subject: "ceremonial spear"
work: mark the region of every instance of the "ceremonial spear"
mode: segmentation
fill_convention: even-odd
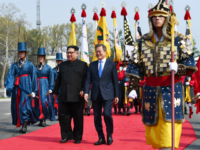
[[[174,80],[175,72],[173,69],[171,72],[171,114],[172,122],[171,120],[172,128],[172,150],[175,150],[175,132],[174,134],[175,127],[174,129],[175,123],[175,118],[174,114],[175,116],[174,109]],[[170,2],[170,7],[172,8],[171,12],[172,10],[171,15],[171,61],[173,64],[174,60],[174,40],[175,42],[174,37],[174,28],[177,23],[178,26],[178,22],[176,18],[176,14],[174,13],[173,4],[172,6],[173,2],[172,0]]]

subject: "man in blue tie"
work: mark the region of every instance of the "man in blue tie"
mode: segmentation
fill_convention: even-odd
[[[106,144],[105,138],[102,127],[101,112],[102,114],[102,105],[103,107],[103,114],[107,132],[107,143],[108,145],[112,144],[113,140],[112,138],[113,130],[112,108],[113,101],[114,99],[116,104],[117,104],[119,100],[119,89],[117,72],[116,65],[115,63],[106,59],[106,51],[107,51],[106,47],[102,44],[97,44],[95,47],[96,55],[99,61],[95,61],[91,63],[90,64],[87,74],[85,85],[85,93],[84,98],[87,103],[88,99],[88,95],[91,83],[92,83],[92,90],[91,97],[93,105],[95,127],[99,137],[99,140],[94,144],[97,145]]]

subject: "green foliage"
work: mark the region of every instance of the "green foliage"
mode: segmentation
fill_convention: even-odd
[[[200,52],[197,48],[196,46],[196,42],[194,38],[193,40],[193,46],[194,58],[199,57],[200,56]]]

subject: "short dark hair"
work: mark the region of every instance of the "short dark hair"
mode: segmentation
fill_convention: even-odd
[[[95,52],[98,47],[102,47],[104,51],[107,51],[107,49],[105,45],[103,44],[99,44],[95,45]]]
[[[72,48],[76,51],[80,50],[79,49],[79,47],[75,45],[72,45],[67,47],[67,52],[69,48]]]

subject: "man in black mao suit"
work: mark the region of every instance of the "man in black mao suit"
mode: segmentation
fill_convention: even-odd
[[[99,141],[98,141],[94,144],[97,145],[105,144],[105,138],[102,127],[102,122],[101,117],[102,107],[102,105],[104,109],[103,113],[104,119],[106,125],[107,133],[107,143],[108,145],[112,144],[113,140],[112,138],[113,130],[113,120],[111,114],[112,116],[112,107],[113,101],[114,99],[117,104],[119,100],[119,92],[118,79],[116,65],[115,63],[106,59],[106,47],[102,44],[97,44],[95,47],[96,55],[99,61],[95,61],[91,63],[90,64],[87,74],[85,86],[85,93],[84,97],[86,102],[88,98],[88,95],[91,83],[92,83],[92,90],[91,97],[93,106],[95,127],[99,137]]]
[[[59,101],[58,106],[59,104],[59,121],[61,129],[61,134],[62,140],[59,142],[63,143],[67,142],[69,140],[74,139],[77,144],[81,142],[83,133],[83,114],[84,104],[85,102],[83,97],[84,95],[84,85],[87,72],[88,68],[87,63],[84,62],[77,59],[78,55],[78,49],[80,49],[76,46],[69,46],[67,49],[67,61],[61,63],[60,66],[58,75],[55,87],[53,92],[54,96],[56,99],[59,91],[60,90],[58,101]],[[71,125],[71,121],[72,117],[74,121],[74,130],[72,131]]]

